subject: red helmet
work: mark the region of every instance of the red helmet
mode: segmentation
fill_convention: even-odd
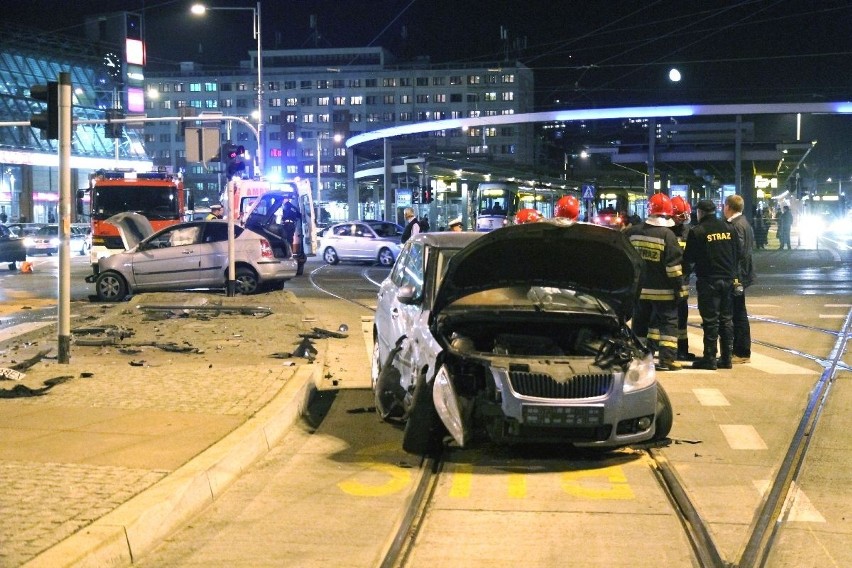
[[[672,202],[668,196],[662,193],[657,193],[650,197],[648,204],[648,214],[655,216],[667,216],[671,217],[673,214]]]
[[[566,218],[575,220],[579,217],[580,207],[579,201],[574,195],[566,195],[559,199],[556,204],[555,211],[555,217]]]
[[[529,208],[519,210],[514,218],[515,224],[521,224],[537,222],[542,220],[541,214],[535,209]]]
[[[689,219],[691,212],[691,207],[687,201],[681,196],[677,196],[671,199],[671,204],[673,212],[673,218],[678,221],[685,221]]]

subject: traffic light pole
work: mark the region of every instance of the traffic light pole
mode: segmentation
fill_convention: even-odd
[[[59,236],[60,240],[59,253],[58,312],[58,363],[67,365],[70,361],[70,347],[71,343],[70,316],[71,265],[70,258],[70,228],[72,207],[71,186],[71,169],[72,99],[71,95],[72,89],[70,72],[60,72],[59,77],[58,141],[59,151]]]

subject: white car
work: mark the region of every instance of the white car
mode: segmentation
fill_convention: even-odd
[[[109,223],[117,226],[127,251],[98,259],[98,272],[86,277],[87,282],[94,283],[97,296],[101,301],[119,301],[136,292],[149,291],[185,290],[199,288],[226,288],[228,273],[228,222],[220,220],[185,222],[173,225],[154,233],[149,221],[144,217],[135,213],[121,213],[108,219]],[[235,225],[235,272],[236,292],[243,294],[252,294],[267,286],[278,285],[296,276],[297,264],[293,257],[276,257],[268,240],[250,230]]]
[[[486,233],[420,233],[407,242],[392,271],[379,290],[373,333],[372,380],[377,411],[386,420],[405,421],[403,449],[418,454],[437,452],[446,433],[461,447],[482,436],[503,444],[530,442],[611,448],[664,439],[672,428],[673,414],[668,397],[656,379],[653,355],[627,326],[637,298],[643,261],[622,232],[584,222],[570,225],[543,222],[505,227]]]
[[[320,239],[318,249],[321,253],[324,260],[329,264],[336,264],[342,261],[356,261],[377,263],[383,266],[392,266],[401,249],[400,239],[404,228],[392,222],[373,220],[341,222],[324,229]]]

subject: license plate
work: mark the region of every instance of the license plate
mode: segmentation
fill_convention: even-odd
[[[545,406],[523,405],[522,410],[522,416],[525,424],[544,426],[598,426],[603,423],[604,409],[599,407],[565,407]]]

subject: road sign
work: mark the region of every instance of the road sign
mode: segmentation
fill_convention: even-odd
[[[595,190],[593,185],[583,185],[583,191],[582,198],[592,200],[595,198]]]

